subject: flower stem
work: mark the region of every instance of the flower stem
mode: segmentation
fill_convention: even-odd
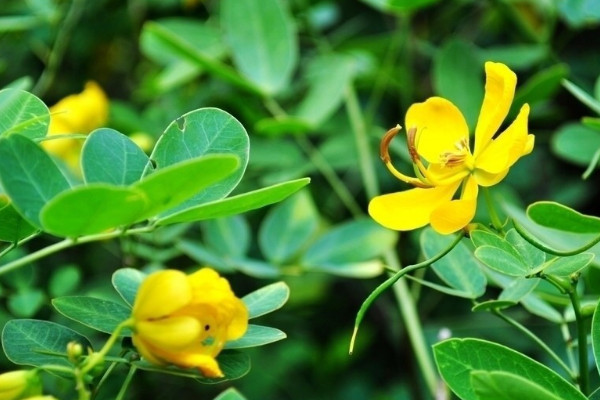
[[[578,295],[575,289],[575,283],[573,289],[568,292],[568,294],[572,304],[575,316],[578,341],[577,340],[579,368],[579,377],[578,381],[580,389],[585,396],[589,395],[589,375],[588,360],[587,337],[587,332],[585,328],[585,322],[581,312],[581,307]]]
[[[378,183],[376,177],[374,168],[372,167],[373,162],[367,129],[365,123],[362,112],[360,110],[359,104],[355,90],[351,83],[346,89],[345,98],[345,103],[347,112],[355,138],[356,147],[359,158],[360,171],[368,199],[376,196],[379,191]]]
[[[123,400],[134,375],[137,370],[136,366],[132,365],[130,368],[128,373],[118,394],[115,400]]]
[[[117,237],[150,232],[157,228],[151,225],[142,227],[123,230],[117,230],[105,233],[83,236],[75,239],[71,238],[67,238],[59,242],[50,245],[4,265],[0,266],[0,276],[8,272],[28,264],[65,249],[81,244],[96,241],[111,239]]]
[[[520,331],[531,339],[543,349],[574,381],[577,378],[573,371],[547,344],[531,331],[523,325],[517,321],[511,318],[504,314],[498,309],[493,309],[492,313],[500,318]]]
[[[484,187],[481,187],[482,192],[484,193],[484,197],[488,208],[488,211],[492,224],[497,231],[504,234],[503,225],[496,211],[494,204],[493,199],[490,192],[488,188]]]

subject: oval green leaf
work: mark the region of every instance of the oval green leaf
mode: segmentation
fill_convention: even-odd
[[[585,252],[573,256],[565,257],[560,257],[543,269],[543,273],[550,275],[567,277],[582,270],[590,264],[595,257],[593,253]]]
[[[0,117],[0,137],[7,136],[14,133],[26,136],[32,139],[42,138],[47,134],[50,118],[50,114],[47,106],[38,98],[34,95],[23,90],[17,89],[4,89],[0,91]]]
[[[170,124],[157,142],[150,158],[155,162],[158,170],[186,160],[212,154],[230,154],[236,156],[239,160],[239,168],[227,178],[206,188],[181,205],[177,207],[177,211],[183,210],[196,205],[223,198],[227,195],[236,187],[245,171],[248,162],[249,152],[249,139],[246,131],[239,121],[225,111],[215,108],[203,108],[185,114]]]
[[[431,265],[433,269],[440,279],[453,288],[470,294],[470,298],[476,298],[482,295],[485,291],[487,280],[481,269],[480,265],[473,256],[471,252],[464,243],[459,242],[448,254]],[[437,233],[431,228],[423,230],[420,240],[421,248],[426,258],[431,258],[440,253],[450,245],[453,241],[454,237],[447,235],[441,235]]]
[[[28,365],[39,367],[47,364],[51,364],[72,367],[66,356],[67,345],[71,342],[78,342],[84,349],[93,347],[88,339],[82,335],[64,326],[48,321],[25,319],[16,319],[6,323],[2,333],[2,345],[7,357],[15,364]]]
[[[149,204],[137,219],[142,220],[155,216],[160,213],[180,206],[189,199],[195,196],[204,189],[210,189],[209,185],[219,182],[225,182],[234,171],[239,170],[239,161],[235,155],[225,154],[212,154],[184,161],[158,170],[131,186],[145,194]]]
[[[78,322],[93,329],[106,333],[112,333],[118,325],[130,317],[131,313],[131,309],[124,305],[113,301],[84,296],[66,296],[53,299],[52,304],[57,311],[66,317]],[[121,332],[121,336],[131,336],[131,330],[125,329]]]
[[[248,310],[249,315],[249,319],[255,318],[272,312],[282,307],[286,303],[289,298],[290,291],[288,286],[283,282],[277,282],[272,284],[268,285],[246,295],[242,299]]]
[[[145,170],[149,165],[149,158],[131,139],[117,131],[107,128],[103,128],[94,131],[87,137],[82,149],[81,164],[83,175],[86,182],[95,183],[99,182],[125,186],[140,180]]]
[[[131,268],[123,268],[115,271],[112,276],[112,284],[115,289],[127,304],[133,306],[138,289],[142,282],[147,276],[146,274],[138,270]]]
[[[393,247],[397,240],[397,232],[385,229],[368,218],[345,223],[335,227],[316,240],[302,256],[301,264],[308,268],[317,268],[330,265],[358,263],[376,258]]]
[[[568,232],[583,234],[600,234],[600,218],[582,214],[570,208],[559,203],[548,201],[542,201],[531,204],[527,209],[527,216],[536,223],[542,226]]]
[[[482,262],[489,267],[494,270],[510,276],[525,276],[530,273],[530,268],[520,259],[500,248],[487,245],[479,247],[475,250],[475,256]]]
[[[582,400],[587,399],[581,392],[559,375],[547,367],[520,353],[507,347],[487,341],[476,339],[450,339],[434,345],[434,356],[439,370],[444,380],[455,394],[464,400],[480,400],[479,396],[475,393],[471,384],[471,372],[476,371],[500,371],[520,376],[538,384],[548,389],[557,396],[562,399]]]
[[[474,392],[479,400],[487,400],[491,399],[498,400],[512,400],[516,399],[539,400],[560,400],[562,399],[535,382],[518,375],[503,371],[480,371],[476,370],[471,372],[471,384]],[[586,398],[581,395],[580,398]]]
[[[142,191],[130,188],[98,183],[85,186],[79,186],[61,193],[46,204],[41,211],[41,221],[45,230],[58,236],[75,237],[103,232],[108,229],[115,228],[133,223],[148,205],[146,197]]]
[[[12,201],[14,206],[25,219],[34,226],[41,228],[40,211],[49,201],[61,192],[70,188],[70,184],[47,153],[31,140],[21,135],[12,135],[0,138],[0,179],[3,189]]]
[[[276,264],[283,264],[298,252],[301,248],[305,246],[315,233],[318,228],[319,220],[318,213],[310,196],[307,191],[301,191],[272,209],[269,212],[260,226],[258,239],[260,248],[266,259]]]
[[[189,208],[162,218],[157,221],[157,225],[164,225],[182,222],[190,222],[229,216],[257,209],[281,201],[299,190],[310,182],[310,178],[303,178],[281,183],[249,192]]]
[[[0,206],[0,241],[11,242],[16,242],[34,233],[37,229],[23,218],[16,210],[11,203]]]
[[[237,349],[261,346],[285,339],[287,336],[285,333],[278,329],[270,327],[258,325],[249,324],[246,333],[240,339],[229,341],[225,344],[225,349]]]
[[[234,64],[241,73],[267,93],[274,94],[287,87],[298,60],[298,43],[294,21],[288,9],[288,3],[280,0],[221,0],[221,21],[227,41],[231,47]]]

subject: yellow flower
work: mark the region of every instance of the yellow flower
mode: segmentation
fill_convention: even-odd
[[[416,177],[409,177],[396,170],[391,163],[387,150],[389,143],[400,127],[390,130],[382,141],[381,152],[382,158],[389,170],[398,178],[417,187],[406,191],[379,196],[372,199],[369,205],[369,213],[380,225],[397,230],[411,230],[430,224],[438,233],[449,234],[465,227],[474,217],[479,186],[488,187],[497,184],[506,176],[511,166],[521,157],[532,152],[535,138],[527,132],[529,105],[523,105],[516,119],[500,134],[494,137],[508,113],[513,100],[516,84],[516,74],[502,63],[485,62],[486,77],[485,94],[475,131],[474,152],[469,147],[469,129],[463,116],[456,106],[444,98],[433,97],[411,106],[406,115],[407,139]],[[459,198],[453,198],[461,187]]]
[[[33,396],[41,394],[42,390],[40,378],[36,370],[19,370],[0,374],[0,400],[15,400],[24,398],[26,396]]]
[[[87,134],[105,124],[108,118],[108,98],[99,85],[91,81],[85,84],[84,90],[80,93],[67,96],[50,108],[51,117],[48,136],[72,134]],[[79,139],[55,139],[42,142],[43,147],[49,152],[64,161],[74,171],[78,170],[80,152],[83,141]]]
[[[240,338],[246,331],[248,323],[248,312],[243,302],[234,295],[227,280],[210,268],[203,268],[189,276],[178,270],[164,270],[151,274],[144,280],[137,293],[132,312],[133,326],[133,343],[144,358],[153,363],[160,365],[171,364],[186,368],[198,368],[206,377],[219,377],[224,376],[215,358],[222,349],[226,341]]]

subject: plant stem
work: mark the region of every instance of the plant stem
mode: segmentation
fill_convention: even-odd
[[[136,366],[132,365],[128,373],[118,394],[115,400],[123,400],[125,395],[134,375],[137,370]]]
[[[493,309],[492,313],[520,331],[531,339],[541,347],[574,381],[577,378],[576,375],[568,365],[542,340],[530,330],[520,323],[504,314],[498,309]]]
[[[149,232],[153,231],[157,227],[150,225],[142,227],[123,230],[117,230],[105,233],[83,236],[75,239],[71,238],[67,238],[61,241],[31,253],[25,256],[1,266],[0,267],[0,275],[1,275],[18,268],[65,249],[76,246],[80,244],[96,241],[111,239],[116,237]]]
[[[47,64],[39,79],[33,89],[32,92],[38,96],[42,96],[47,90],[54,79],[62,61],[65,52],[68,46],[68,42],[72,31],[77,22],[80,18],[85,4],[85,0],[73,0],[69,8],[57,34],[55,40],[54,45],[48,57]]]
[[[353,335],[350,346],[351,352],[360,323],[365,312],[378,295],[392,285],[394,293],[413,350],[423,378],[432,397],[435,396],[437,388],[437,374],[428,345],[425,341],[422,326],[414,299],[406,282],[400,278],[408,273],[426,267],[448,253],[461,240],[458,234],[456,241],[447,249],[434,258],[418,264],[401,269],[401,264],[397,254],[392,250],[385,253],[384,258],[387,265],[397,272],[372,292],[362,305],[357,315]],[[371,199],[380,193],[376,178],[375,169],[370,150],[368,134],[363,114],[360,108],[354,88],[351,86],[347,89],[345,98],[347,111],[355,137],[359,159],[359,165],[361,169],[361,175],[367,198]]]
[[[371,154],[371,147],[369,142],[369,138],[362,112],[360,110],[358,99],[354,88],[351,83],[346,89],[345,98],[345,105],[355,138],[356,148],[358,153],[360,170],[366,193],[368,198],[376,196],[379,191],[378,183],[376,177],[374,168],[372,167],[373,161]]]
[[[572,290],[568,292],[574,311],[576,323],[577,335],[578,339],[577,344],[578,350],[579,372],[579,378],[578,380],[580,388],[583,394],[587,396],[589,393],[589,374],[588,361],[587,338],[587,332],[585,328],[585,322],[581,312],[581,307],[578,295],[575,289],[576,285],[575,283]]]
[[[497,231],[504,234],[503,225],[496,211],[493,201],[492,197],[488,188],[486,187],[481,187],[480,190],[482,190],[487,205],[488,211],[492,224]]]

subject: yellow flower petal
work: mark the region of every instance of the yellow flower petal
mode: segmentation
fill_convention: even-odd
[[[151,363],[157,365],[164,365],[167,363],[156,355],[155,356],[154,352],[148,344],[144,342],[143,338],[136,334],[132,335],[132,341],[139,354],[146,360]]]
[[[224,375],[219,366],[215,358],[204,354],[192,353],[188,353],[184,354],[180,354],[176,359],[171,360],[172,363],[181,367],[190,368],[198,368],[202,374],[207,377],[214,378],[223,377]]]
[[[239,338],[243,336],[247,330],[248,324],[248,312],[244,302],[236,298],[233,304],[232,315],[232,319],[227,329],[227,340],[234,340]]]
[[[441,205],[451,200],[461,181],[445,186],[439,186],[427,189],[417,188],[401,192],[377,196],[370,201],[368,209],[370,216],[378,223],[388,228],[396,230],[412,230],[427,225],[430,221],[431,213]]]
[[[515,74],[505,65],[500,63],[486,62],[485,65],[486,77],[485,94],[478,120],[475,132],[475,136],[474,157],[483,152],[497,131],[508,114],[514,95],[517,79]]]
[[[472,220],[475,214],[477,201],[478,187],[475,179],[471,175],[467,180],[460,200],[454,200],[443,204],[439,207],[435,209],[431,215],[431,225],[438,233],[445,234],[451,234],[467,226]]]
[[[91,81],[86,83],[84,89],[81,93],[70,95],[64,98],[50,108],[51,116],[51,120],[48,134],[88,133],[106,123],[108,117],[109,107],[108,99],[99,85]]]
[[[474,176],[479,186],[488,187],[492,186],[500,182],[508,174],[509,170],[508,168],[498,173],[489,173],[481,169],[474,170]]]
[[[528,126],[527,128],[529,107],[526,103],[521,109],[518,115],[511,125],[485,148],[476,159],[475,164],[476,168],[484,170],[489,173],[496,174],[512,166],[520,157],[524,155],[529,145]]]
[[[139,289],[135,300],[132,313],[135,319],[140,320],[155,319],[167,316],[190,302],[192,298],[192,290],[188,281],[188,278],[183,272],[175,270],[163,270],[150,275],[144,280]]]
[[[160,348],[164,351],[179,351],[191,345],[199,339],[203,328],[198,320],[192,317],[185,316],[175,317],[152,321],[137,321],[135,325],[135,335],[139,337],[151,346]]]
[[[436,163],[440,162],[440,157],[443,153],[457,151],[457,143],[466,140],[468,143],[468,127],[462,114],[454,104],[447,100],[439,97],[431,97],[424,102],[413,104],[408,110],[406,116],[406,129],[416,128],[417,130],[415,143],[418,153],[430,163]]]

